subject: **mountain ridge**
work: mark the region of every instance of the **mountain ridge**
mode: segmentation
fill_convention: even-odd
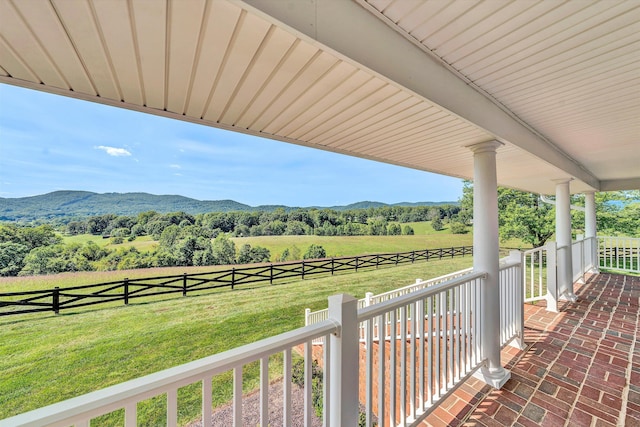
[[[458,202],[447,201],[437,202],[403,202],[391,204],[372,201],[363,201],[345,205],[324,207],[320,206],[298,207],[293,207],[282,205],[268,205],[252,206],[232,200],[200,200],[178,195],[156,195],[142,192],[124,193],[96,193],[87,191],[61,190],[40,195],[17,198],[0,198],[0,221],[27,222],[41,220],[60,220],[110,214],[133,216],[141,212],[154,211],[165,213],[182,211],[191,214],[212,212],[247,211],[272,211],[279,208],[287,210],[293,210],[301,208],[310,209],[328,209],[337,210],[364,209],[373,207],[396,206],[432,206],[452,204],[457,206]]]

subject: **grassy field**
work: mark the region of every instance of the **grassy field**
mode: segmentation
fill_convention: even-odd
[[[222,291],[206,295],[150,302],[138,301],[128,306],[63,314],[0,318],[0,373],[0,419],[209,355],[217,353],[304,325],[304,308],[315,310],[327,307],[327,296],[338,293],[349,293],[361,299],[367,291],[379,293],[413,283],[417,277],[427,279],[471,266],[472,257],[438,261],[424,262],[402,266],[273,285]],[[198,416],[200,395],[199,383],[179,390],[180,421],[184,423]],[[163,399],[152,399],[139,406],[139,425],[159,425],[164,423]],[[215,406],[229,401],[231,390],[230,375],[222,375],[214,380]],[[258,367],[252,366],[246,369],[245,391],[253,389],[257,383]],[[122,425],[122,413],[101,420],[100,425]],[[279,362],[276,357],[273,375],[278,375]]]
[[[232,239],[238,248],[244,244],[249,244],[253,246],[261,246],[270,250],[273,259],[277,258],[286,248],[298,247],[303,254],[311,244],[321,245],[325,250],[328,257],[351,256],[380,253],[405,252],[415,250],[434,249],[443,247],[472,246],[473,239],[471,234],[460,235],[444,234],[435,234],[427,236],[423,235],[397,236],[268,236],[237,238]]]
[[[67,244],[76,243],[85,244],[90,241],[101,247],[104,247],[109,249],[134,247],[141,251],[151,251],[158,245],[158,241],[153,240],[151,236],[139,236],[134,241],[130,242],[126,240],[121,244],[113,244],[110,239],[104,238],[100,235],[82,234],[83,235],[67,236],[62,236],[63,240],[63,243]]]

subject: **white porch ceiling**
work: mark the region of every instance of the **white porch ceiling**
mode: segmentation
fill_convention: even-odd
[[[453,176],[473,178],[473,160],[468,145],[496,138],[505,144],[498,151],[498,179],[501,185],[547,194],[554,193],[553,179],[573,177],[572,192],[640,188],[640,1],[565,1],[315,0],[0,0],[0,82],[21,86],[370,159]]]

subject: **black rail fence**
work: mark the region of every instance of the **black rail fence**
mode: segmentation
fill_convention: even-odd
[[[133,279],[125,279],[117,281],[35,291],[0,293],[0,316],[53,311],[56,315],[62,310],[118,301],[123,301],[126,306],[132,299],[171,294],[180,294],[184,296],[198,292],[228,287],[235,290],[236,286],[268,282],[272,284],[278,280],[306,277],[319,274],[329,274],[373,268],[462,256],[473,254],[473,248],[468,246],[420,250],[407,252],[365,255],[350,257],[340,257],[237,267],[220,271]]]

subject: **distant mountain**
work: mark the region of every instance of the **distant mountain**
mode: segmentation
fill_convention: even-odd
[[[289,210],[297,208],[279,205],[251,206],[231,200],[203,201],[177,195],[154,195],[146,193],[107,193],[101,194],[83,191],[57,191],[43,195],[20,198],[0,198],[0,221],[10,221],[27,222],[39,220],[50,221],[109,214],[134,216],[141,212],[150,211],[165,213],[181,211],[191,214],[211,212],[249,211],[272,211],[278,208]],[[328,208],[336,210],[361,209],[386,206],[427,206],[447,204],[457,204],[457,202],[432,202],[385,204],[386,203],[364,201],[344,206],[336,206]]]

